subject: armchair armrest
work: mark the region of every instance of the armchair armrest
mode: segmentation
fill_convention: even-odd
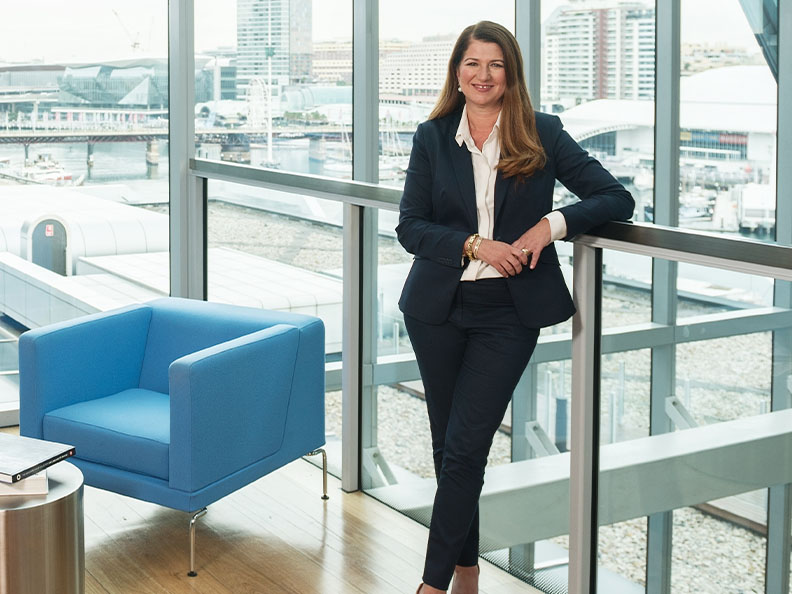
[[[28,331],[22,334],[19,341],[20,399],[20,432],[25,436],[41,437],[43,416],[50,411],[67,405],[108,395],[138,385],[151,312],[147,306],[137,305],[110,312],[90,315]]]
[[[290,401],[300,335],[299,330],[292,326],[279,324],[182,357],[173,362],[169,369],[171,407],[170,430],[169,482],[172,488],[193,491],[244,468],[276,452],[282,443]]]

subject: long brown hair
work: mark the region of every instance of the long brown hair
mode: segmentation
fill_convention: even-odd
[[[517,41],[510,31],[501,25],[490,21],[482,21],[464,29],[455,43],[448,65],[447,75],[443,88],[429,119],[442,118],[460,109],[465,102],[465,97],[458,89],[457,71],[471,40],[495,43],[502,49],[506,79],[506,88],[502,101],[500,132],[501,157],[497,167],[506,176],[528,177],[545,165],[546,157],[537,132],[534,112],[526,86],[521,52]]]

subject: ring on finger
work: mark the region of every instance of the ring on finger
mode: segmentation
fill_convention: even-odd
[[[531,250],[527,248],[522,248],[521,251],[522,253],[527,255],[531,253]]]

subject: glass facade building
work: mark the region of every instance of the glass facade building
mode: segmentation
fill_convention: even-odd
[[[481,556],[546,593],[789,593],[792,518],[792,174],[784,164],[792,161],[792,64],[792,3],[787,0],[674,0],[651,2],[594,0],[463,1],[311,0],[174,0],[166,7],[150,1],[106,17],[131,54],[127,64],[110,55],[110,40],[97,36],[91,55],[74,58],[66,45],[39,62],[35,53],[0,67],[0,422],[14,424],[18,408],[16,338],[28,328],[166,294],[318,315],[326,325],[326,427],[330,467],[348,491],[362,490],[421,522],[428,522],[435,487],[422,383],[396,300],[412,259],[396,241],[394,228],[415,126],[427,117],[442,83],[450,49],[461,28],[482,19],[496,20],[514,32],[522,48],[529,90],[536,108],[557,114],[570,134],[607,166],[637,198],[633,223],[612,224],[556,247],[579,312],[572,321],[545,330],[494,441],[481,500]],[[19,18],[32,43],[47,47],[34,26]],[[554,201],[562,206],[577,199],[559,184]],[[83,19],[101,18],[101,3],[85,4]],[[148,37],[157,59],[135,53]]]

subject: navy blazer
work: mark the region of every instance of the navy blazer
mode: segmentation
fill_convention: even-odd
[[[461,109],[452,114],[420,124],[415,134],[402,198],[397,235],[402,246],[415,257],[398,305],[403,312],[426,323],[439,324],[447,320],[464,267],[463,250],[465,239],[478,230],[474,179],[471,155],[466,145],[459,146],[454,138],[462,115]],[[567,240],[609,220],[630,220],[634,207],[633,197],[615,178],[569,136],[557,116],[536,112],[536,124],[540,140],[546,154],[546,166],[521,182],[498,171],[495,186],[494,239],[508,243],[515,241],[553,208],[553,193],[556,178],[580,198],[580,202],[560,208],[567,224]],[[549,326],[570,318],[575,309],[561,271],[556,251],[552,242],[542,252],[535,269],[524,267],[520,274],[506,278],[521,324],[535,328]]]

